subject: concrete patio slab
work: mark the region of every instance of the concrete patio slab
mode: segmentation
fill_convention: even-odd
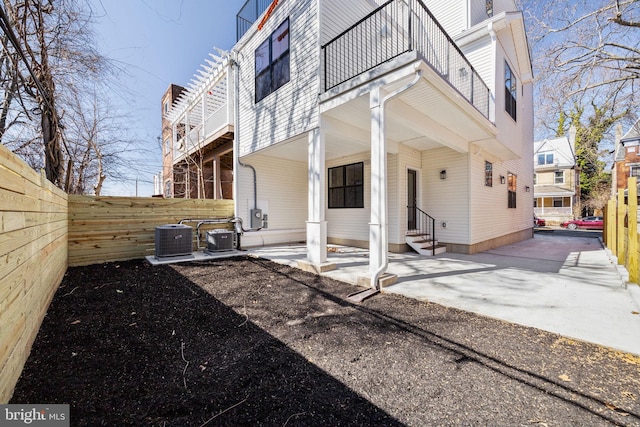
[[[388,273],[397,275],[399,283],[384,288],[383,292],[394,293],[421,300],[428,301],[560,334],[567,337],[599,344],[640,356],[640,286],[627,283],[618,266],[598,238],[586,237],[556,236],[552,234],[536,234],[533,239],[472,255],[446,253],[432,257],[424,257],[414,253],[390,254]],[[368,250],[336,246],[329,254],[329,261],[336,264],[337,269],[322,274],[355,286],[358,277],[368,271]],[[250,254],[293,266],[299,261],[305,259],[305,245],[296,245],[251,249]],[[345,295],[354,291],[351,287],[345,290]]]

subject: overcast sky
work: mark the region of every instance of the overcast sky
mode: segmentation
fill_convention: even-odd
[[[152,153],[136,158],[137,170],[131,172],[126,186],[106,181],[103,195],[136,195],[136,178],[138,178],[138,196],[151,196],[153,192],[153,175],[161,171],[161,150],[157,140],[161,132],[161,97],[171,82],[185,86],[215,47],[227,50],[234,46],[236,34],[235,17],[246,0],[88,0],[99,22],[95,27],[99,48],[104,55],[118,62],[128,73],[121,75],[121,81],[132,96],[120,96],[114,101],[130,119],[131,129],[126,129],[131,139],[141,140]]]

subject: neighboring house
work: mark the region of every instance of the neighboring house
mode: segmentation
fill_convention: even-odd
[[[612,174],[612,196],[615,197],[618,189],[626,189],[629,176],[640,176],[640,119],[623,135],[622,129],[619,125],[616,130],[616,139],[614,159]]]
[[[249,0],[237,15],[238,41],[231,51],[212,57],[164,116],[172,128],[173,165],[185,158],[204,158],[193,153],[208,150],[221,155],[226,139],[233,137],[235,212],[246,228],[261,229],[243,234],[243,246],[307,241],[307,265],[316,270],[332,268],[327,259],[327,243],[370,248],[370,278],[373,282],[386,267],[387,251],[408,251],[408,234],[423,232],[435,237],[448,251],[472,253],[532,237],[533,181],[533,103],[531,63],[522,13],[516,10],[514,0],[391,0],[275,0],[271,2]]]
[[[569,137],[562,137],[540,141],[534,143],[534,211],[535,215],[546,220],[548,224],[559,224],[567,220],[572,220],[574,207],[579,196],[579,174],[576,167],[575,146],[575,128],[572,127]]]

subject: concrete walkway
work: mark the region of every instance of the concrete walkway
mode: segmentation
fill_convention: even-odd
[[[533,239],[473,255],[447,253],[433,257],[423,257],[413,253],[391,254],[388,272],[398,275],[398,284],[387,287],[384,291],[460,309],[560,334],[567,337],[599,344],[640,356],[640,286],[626,283],[624,271],[619,268],[597,238],[560,236],[551,234],[536,234]],[[355,285],[357,276],[366,274],[368,267],[368,250],[344,247],[330,247],[329,260],[337,264],[337,269],[323,275]],[[277,262],[295,266],[297,261],[305,259],[305,245],[253,248],[250,253]],[[345,296],[357,289],[345,288]]]

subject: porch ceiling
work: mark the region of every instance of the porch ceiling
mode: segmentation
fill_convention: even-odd
[[[370,147],[370,137],[367,130],[367,135],[366,139],[354,140],[353,136],[337,134],[329,138],[326,138],[326,150],[325,154],[326,160],[348,156],[363,152],[368,151]],[[308,136],[305,134],[266,148],[255,153],[256,154],[303,162],[308,162]],[[248,158],[252,157],[249,154]]]
[[[498,129],[429,66],[421,61],[419,67],[423,72],[423,76],[415,86],[392,99],[386,105],[386,134],[390,152],[394,151],[394,144],[402,143],[420,151],[445,146],[460,152],[469,152],[471,142],[503,160],[517,158],[515,154],[496,139]],[[370,145],[371,114],[368,93],[355,97],[345,94],[345,102],[341,103],[331,100],[334,107],[324,110],[323,119],[335,126],[327,126],[327,141],[335,139],[344,142],[346,135],[359,135],[365,138],[364,149],[368,149]],[[389,93],[407,83],[414,75],[410,75],[385,86],[385,91]],[[372,89],[376,83],[371,84]]]

